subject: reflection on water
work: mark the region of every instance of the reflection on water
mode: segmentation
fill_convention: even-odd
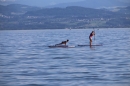
[[[78,44],[89,44],[89,40],[88,37],[91,30],[87,30],[81,29],[83,30],[38,30],[30,31],[26,30],[20,31],[0,31],[0,85],[3,86],[104,86],[102,85],[109,86],[130,86],[130,53],[129,55],[130,49],[130,29],[103,29],[95,30],[96,32],[95,41],[93,41],[93,44],[103,44],[103,46],[94,46],[90,48],[90,46],[79,47]],[[74,48],[50,48],[46,47],[49,45],[53,45],[67,39],[71,40],[69,41],[68,45],[72,46],[77,46]]]

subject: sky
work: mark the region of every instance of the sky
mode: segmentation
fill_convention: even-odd
[[[76,2],[83,1],[90,1],[98,3],[96,2],[99,1],[103,1],[101,0],[0,0],[0,5],[4,5],[13,4],[22,4],[32,6],[36,6],[43,7],[51,5],[56,5],[62,3]],[[130,3],[130,0],[107,0],[112,2],[111,3],[115,2],[113,1],[119,2],[120,1],[121,2]],[[106,0],[102,0],[104,1]]]
[[[71,2],[84,1],[82,0],[0,0],[0,4],[2,5],[6,5],[11,3],[12,4],[19,3],[23,4],[27,4],[34,5],[39,4],[40,7],[42,3],[43,6],[53,5],[61,3],[66,3]]]

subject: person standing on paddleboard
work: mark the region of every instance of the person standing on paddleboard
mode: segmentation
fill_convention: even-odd
[[[95,31],[92,31],[89,36],[90,43],[90,47],[92,44],[92,37],[95,36]]]

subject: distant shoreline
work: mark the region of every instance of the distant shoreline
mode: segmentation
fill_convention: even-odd
[[[0,30],[1,31],[5,31],[14,30],[18,31],[16,30],[77,30],[75,29],[3,29],[5,30]],[[86,30],[84,29],[88,30],[86,29],[92,29],[92,30],[97,29],[101,30],[99,29],[130,29],[130,27],[128,28],[80,28],[78,29],[82,29]]]

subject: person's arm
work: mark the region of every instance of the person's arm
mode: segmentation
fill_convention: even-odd
[[[95,34],[95,30],[93,34],[94,36]]]

